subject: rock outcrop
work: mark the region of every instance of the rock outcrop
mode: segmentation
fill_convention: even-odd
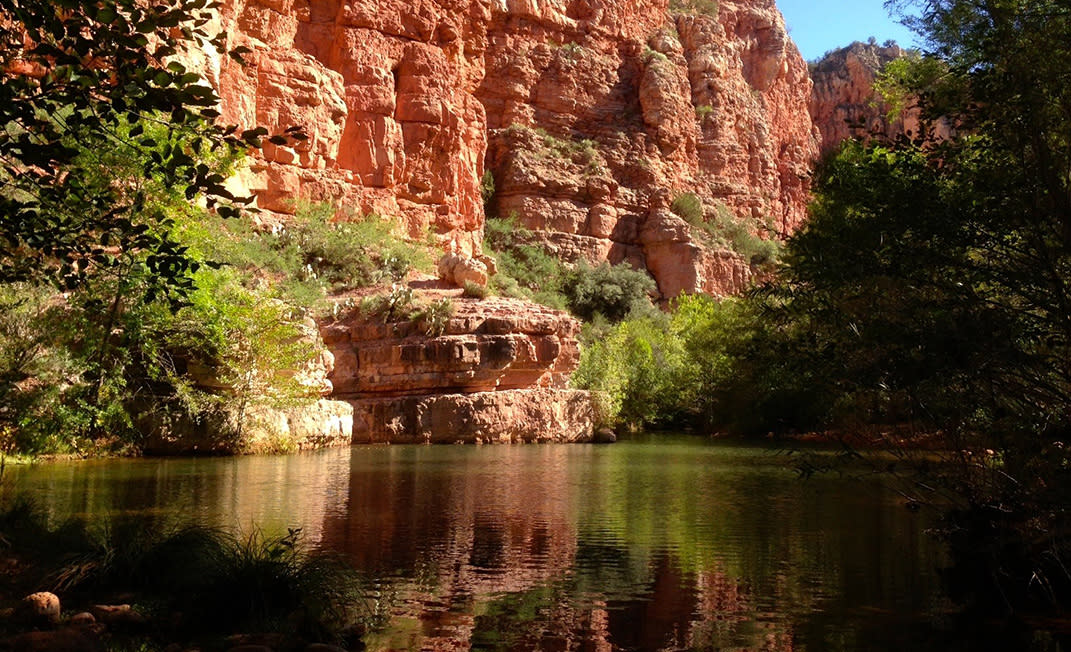
[[[419,320],[385,323],[378,317],[361,317],[359,313],[323,328],[324,342],[334,355],[335,365],[330,377],[336,398],[392,397],[418,394],[483,392],[534,387],[564,388],[579,359],[578,322],[566,313],[513,299],[496,298],[484,300],[459,298],[454,299],[455,313],[443,326],[440,333],[430,333]]]
[[[579,361],[578,322],[565,313],[510,299],[453,299],[457,311],[437,333],[430,333],[421,321],[382,322],[381,318],[356,315],[323,327],[324,340],[337,362],[330,378],[335,388],[334,399],[346,399],[353,408],[352,430],[354,443],[470,443],[556,441],[589,441],[593,432],[593,410],[588,392],[568,389],[568,378]]]
[[[895,112],[875,92],[874,84],[877,77],[887,64],[912,53],[890,42],[880,46],[875,43],[854,42],[849,46],[830,52],[820,61],[811,65],[811,76],[814,84],[810,110],[815,124],[821,134],[821,153],[826,154],[835,150],[846,139],[891,141],[901,136],[930,138],[940,140],[948,138],[954,131],[953,125],[943,119],[929,122],[926,126],[927,133],[922,135],[921,110],[911,97]]]
[[[848,46],[828,53],[819,61],[811,66],[811,77],[814,83],[810,111],[815,124],[821,133],[821,150],[823,154],[834,150],[845,140],[855,138],[879,138],[891,140],[898,136],[918,129],[918,109],[911,106],[895,117],[889,115],[889,108],[874,91],[874,81],[886,64],[906,55],[906,51],[893,43],[885,44],[855,42]]]
[[[725,0],[709,15],[669,15],[666,0],[376,0],[226,0],[220,16],[232,47],[249,47],[244,68],[211,51],[201,61],[223,97],[223,120],[277,129],[304,124],[310,140],[293,147],[268,146],[236,183],[257,193],[261,206],[277,213],[293,212],[295,199],[326,200],[398,217],[402,229],[415,237],[430,229],[454,251],[468,257],[479,253],[485,216],[479,182],[489,169],[498,189],[491,207],[500,215],[515,213],[547,249],[568,260],[627,262],[653,272],[664,297],[690,291],[730,292],[740,288],[750,275],[748,261],[720,253],[686,229],[664,228],[664,212],[675,195],[689,191],[703,198],[708,221],[726,212],[752,229],[788,233],[803,221],[811,163],[817,154],[816,135],[806,112],[811,90],[806,68],[772,0]]]

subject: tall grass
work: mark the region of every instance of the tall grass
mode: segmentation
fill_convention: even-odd
[[[18,498],[0,513],[0,534],[15,553],[25,555],[37,570],[30,581],[61,594],[66,603],[106,599],[110,596],[133,593],[139,603],[153,605],[164,614],[182,613],[182,632],[194,638],[246,631],[276,631],[319,641],[338,641],[344,630],[355,625],[368,626],[372,609],[365,585],[356,571],[336,558],[307,550],[303,544],[300,529],[290,529],[284,534],[270,534],[256,527],[247,533],[189,524],[162,524],[152,517],[119,517],[93,526],[74,519],[56,527],[49,527],[43,514],[28,499]]]

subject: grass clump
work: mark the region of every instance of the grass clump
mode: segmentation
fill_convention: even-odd
[[[489,295],[490,291],[488,287],[471,281],[465,281],[463,287],[463,296],[467,298],[484,299]]]
[[[556,49],[560,54],[570,61],[574,61],[583,56],[588,52],[581,44],[574,42],[569,42],[557,46]]]
[[[367,319],[379,320],[385,323],[414,322],[418,323],[424,334],[434,337],[441,336],[456,311],[456,307],[451,299],[445,297],[421,304],[412,288],[401,285],[394,285],[388,292],[364,298],[359,307],[360,314]]]
[[[0,513],[0,531],[14,554],[27,561],[32,572],[22,580],[60,593],[67,605],[91,604],[120,595],[132,596],[150,619],[157,612],[169,621],[181,613],[181,623],[162,623],[148,631],[172,627],[190,643],[211,641],[228,634],[252,631],[275,631],[318,642],[341,642],[348,628],[369,625],[369,601],[364,582],[353,569],[335,558],[305,550],[300,529],[290,529],[284,534],[270,534],[258,529],[245,533],[190,524],[163,524],[150,517],[119,517],[94,526],[75,519],[52,528],[29,500],[20,497]]]
[[[705,219],[704,209],[701,198],[694,193],[686,192],[678,195],[673,201],[671,205],[671,211],[686,221],[693,225],[700,225],[704,223]]]
[[[362,300],[360,306],[360,313],[367,318],[375,318],[387,323],[409,320],[414,313],[415,301],[415,294],[412,288],[395,283],[387,293],[367,297]]]
[[[209,218],[201,223],[185,225],[184,236],[204,259],[216,261],[239,269],[251,278],[260,278],[282,284],[285,291],[298,302],[310,293],[324,294],[369,286],[383,281],[400,281],[411,269],[427,267],[430,261],[427,251],[397,236],[391,222],[375,214],[360,216],[345,215],[336,221],[336,209],[331,203],[303,204],[292,219],[269,230],[258,230],[247,222]]]
[[[717,204],[712,219],[707,220],[705,208],[700,197],[694,193],[686,192],[677,196],[671,204],[671,210],[691,225],[695,234],[703,241],[715,247],[726,247],[739,254],[753,266],[767,266],[776,263],[780,256],[782,246],[778,240],[761,238],[755,231],[773,232],[769,225],[757,225],[755,220],[738,218],[723,204]]]
[[[672,13],[682,14],[701,15],[716,17],[718,16],[719,6],[717,0],[670,0],[669,4],[669,8]]]
[[[646,64],[651,65],[658,63],[666,63],[669,61],[668,56],[646,45],[644,49],[643,59]]]
[[[450,298],[441,298],[431,302],[417,311],[413,318],[420,323],[425,334],[432,337],[442,336],[450,320],[456,312],[456,308]]]
[[[566,270],[560,261],[546,253],[543,248],[528,243],[532,238],[532,233],[518,223],[517,216],[513,214],[505,218],[488,219],[485,226],[485,243],[491,250],[497,261],[498,271],[489,281],[489,289],[502,296],[530,300],[559,309],[565,309],[566,301],[561,288]]]

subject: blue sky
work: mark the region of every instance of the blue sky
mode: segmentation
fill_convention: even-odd
[[[821,57],[826,51],[847,45],[856,40],[865,41],[872,35],[881,43],[889,39],[896,40],[901,46],[908,47],[918,46],[914,34],[889,15],[882,0],[775,0],[784,15],[792,38],[799,47],[805,59],[809,61]]]

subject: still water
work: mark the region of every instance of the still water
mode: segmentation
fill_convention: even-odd
[[[29,491],[56,521],[73,515],[94,519],[122,511],[270,532],[301,526],[307,545],[342,554],[372,579],[388,626],[368,639],[369,649],[392,650],[937,650],[1020,649],[1020,643],[962,625],[941,593],[938,569],[943,564],[941,546],[927,534],[928,514],[908,511],[896,491],[879,480],[837,476],[799,480],[783,455],[772,449],[712,443],[696,438],[654,437],[611,445],[421,446],[359,447],[280,457],[92,461],[10,469],[4,491]],[[1038,649],[1059,649],[1036,641]]]

